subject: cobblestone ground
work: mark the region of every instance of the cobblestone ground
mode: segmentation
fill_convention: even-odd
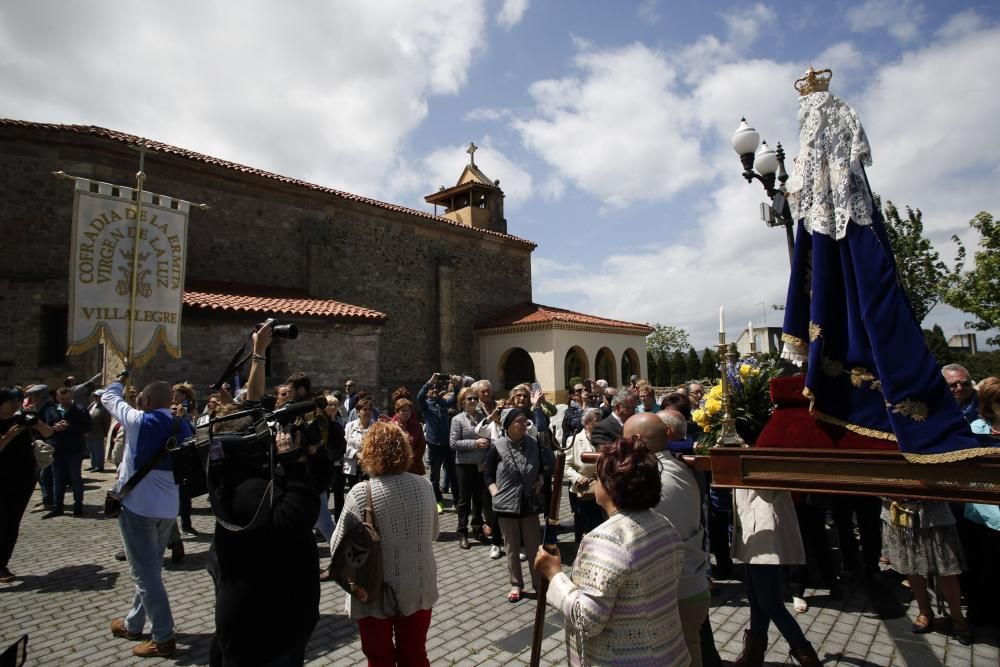
[[[187,556],[180,563],[166,565],[165,576],[177,627],[178,653],[171,659],[139,659],[131,656],[131,642],[110,637],[109,620],[126,613],[134,590],[126,565],[112,557],[120,545],[116,522],[99,515],[100,501],[112,475],[91,473],[86,478],[86,517],[65,516],[42,521],[39,511],[26,514],[10,569],[20,577],[14,584],[0,584],[0,641],[4,647],[26,632],[29,636],[28,665],[126,665],[140,662],[191,665],[206,664],[213,625],[213,597],[211,580],[204,568],[213,522],[204,499],[196,499],[194,522],[201,535],[184,539]],[[909,631],[917,609],[896,578],[888,575],[871,593],[857,585],[846,585],[844,599],[834,603],[822,592],[807,591],[811,609],[797,617],[825,665],[995,666],[999,664],[996,631],[977,627],[977,644],[965,648],[946,635],[946,623],[938,619],[939,632],[918,636]],[[476,544],[469,552],[458,549],[454,513],[446,512],[442,519],[443,532],[435,547],[439,568],[440,599],[435,608],[427,648],[433,665],[526,665],[528,660],[534,601],[506,604],[507,582],[505,560],[491,561],[486,547]],[[334,584],[323,584],[320,619],[306,652],[309,665],[363,665],[356,625],[343,617],[343,595]],[[737,581],[723,583],[713,596],[711,618],[722,658],[736,657],[749,614],[741,584]],[[558,665],[565,662],[561,616],[550,610],[543,648],[543,664]],[[768,664],[787,664],[787,646],[772,627]],[[564,560],[571,564],[573,549],[571,534],[562,536]],[[31,506],[40,500],[37,490]]]

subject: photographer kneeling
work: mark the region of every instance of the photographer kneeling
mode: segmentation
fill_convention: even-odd
[[[259,456],[243,457],[227,451],[213,502],[217,516],[225,517],[226,526],[217,521],[209,568],[216,585],[216,630],[211,649],[210,665],[302,665],[306,646],[319,616],[320,587],[315,572],[318,553],[312,530],[318,516],[320,492],[326,488],[332,471],[328,457],[316,455],[320,438],[314,429],[293,426],[280,427],[273,444],[274,469]],[[253,358],[247,385],[247,402],[258,401],[264,394],[264,356],[272,336],[269,323],[253,334]],[[247,527],[238,532],[233,524]],[[224,416],[221,408],[215,417]]]

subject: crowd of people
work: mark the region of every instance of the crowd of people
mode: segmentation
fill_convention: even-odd
[[[261,406],[269,411],[312,399],[317,405],[276,429],[268,456],[252,458],[235,446],[218,454],[226,463],[208,487],[217,522],[209,566],[218,595],[211,664],[301,664],[318,612],[321,582],[334,581],[345,588],[345,613],[358,623],[363,653],[371,665],[428,664],[425,643],[439,589],[433,543],[439,537],[440,515],[450,507],[457,513],[457,549],[468,550],[475,541],[489,546],[489,559],[507,558],[508,604],[536,597],[542,576],[549,582],[547,601],[566,618],[566,649],[570,664],[720,665],[708,613],[712,581],[732,578],[740,562],[751,613],[741,655],[730,665],[761,666],[773,621],[799,665],[821,664],[794,617],[809,606],[802,593],[814,569],[832,598],[839,597],[842,578],[876,579],[884,566],[903,574],[920,608],[913,633],[936,630],[927,590],[930,577],[949,608],[951,633],[964,645],[973,641],[970,623],[998,623],[992,561],[1000,552],[1000,511],[996,506],[889,499],[837,498],[742,489],[730,494],[684,463],[700,430],[690,420],[705,391],[698,380],[666,391],[636,377],[619,389],[598,378],[571,386],[566,404],[553,405],[538,384],[517,384],[500,400],[489,380],[434,374],[415,392],[399,386],[381,406],[377,395],[347,379],[342,390],[318,390],[303,371],[267,392],[263,365],[271,334],[266,327],[255,333],[250,373],[239,392],[224,384],[202,400],[189,383],[150,382],[139,391],[129,385],[127,371],[102,389],[99,375],[80,384],[72,377],[53,392],[45,384],[0,390],[0,583],[17,579],[8,567],[31,494],[40,483],[45,521],[64,514],[67,486],[73,493],[72,515],[84,514],[81,467],[88,456],[90,472],[114,465],[123,553],[136,587],[128,614],[111,622],[112,635],[136,642],[135,656],[170,656],[176,651],[173,617],[161,573],[164,552],[183,559],[181,533],[192,533],[190,488],[177,482],[166,447],[211,422],[218,433],[237,429],[246,410]],[[974,432],[1000,434],[1000,378],[987,378],[975,386],[964,367],[945,366],[943,376]],[[578,554],[567,574],[559,555],[540,548],[559,448],[566,452],[564,474]],[[378,532],[381,563],[375,583],[344,578],[343,560],[364,562],[354,540],[359,526]],[[38,440],[51,446],[51,463],[39,471]],[[840,563],[826,541],[831,520],[840,545]],[[315,538],[329,543],[331,559],[321,564]]]

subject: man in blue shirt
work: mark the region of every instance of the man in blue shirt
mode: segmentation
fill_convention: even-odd
[[[169,456],[160,453],[167,441],[174,437],[179,441],[191,436],[193,430],[183,419],[175,419],[171,412],[172,389],[170,384],[160,381],[149,383],[140,394],[136,404],[142,409],[131,408],[123,397],[123,374],[102,393],[101,402],[111,415],[120,422],[125,430],[125,448],[122,463],[118,469],[117,490],[121,491],[130,478],[157,456],[157,461],[147,475],[122,498],[119,525],[125,551],[136,590],[131,609],[127,616],[111,621],[111,632],[115,636],[135,641],[141,640],[147,613],[152,627],[152,640],[140,643],[132,651],[138,657],[167,657],[175,652],[174,626],[169,602],[162,578],[162,558],[171,536],[178,510],[179,497]]]
[[[67,485],[72,487],[74,503],[73,516],[82,516],[84,491],[82,479],[81,466],[86,447],[85,435],[92,429],[92,422],[88,410],[73,401],[73,395],[71,387],[60,387],[56,394],[58,403],[53,407],[59,418],[52,426],[53,433],[49,441],[54,447],[54,453],[52,465],[53,477],[53,509],[41,518],[45,519],[64,514],[65,490]]]
[[[977,396],[968,370],[959,364],[950,364],[942,367],[942,374],[965,419],[970,423],[979,418],[979,413]]]

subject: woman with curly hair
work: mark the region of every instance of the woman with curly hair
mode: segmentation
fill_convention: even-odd
[[[408,436],[397,424],[377,422],[368,427],[361,444],[360,463],[370,478],[368,482],[354,486],[346,497],[344,512],[360,522],[370,489],[376,524],[380,532],[383,567],[385,593],[377,599],[369,599],[368,592],[357,586],[347,595],[345,609],[348,616],[358,622],[363,651],[370,665],[430,665],[426,653],[426,636],[431,620],[432,608],[438,597],[436,564],[433,553],[433,543],[439,531],[434,492],[428,479],[408,472],[412,457]],[[331,552],[336,554],[342,542],[348,537],[345,527],[351,522],[341,520],[338,524],[331,545]]]
[[[565,616],[568,662],[572,665],[666,665],[684,667],[690,664],[677,606],[677,588],[683,565],[683,543],[670,521],[652,509],[660,502],[662,484],[657,459],[644,443],[620,440],[603,447],[596,465],[596,480],[592,487],[597,501],[609,518],[582,539],[571,576],[562,573],[559,552],[550,553],[539,547],[534,563],[537,570],[550,581],[547,601]]]

